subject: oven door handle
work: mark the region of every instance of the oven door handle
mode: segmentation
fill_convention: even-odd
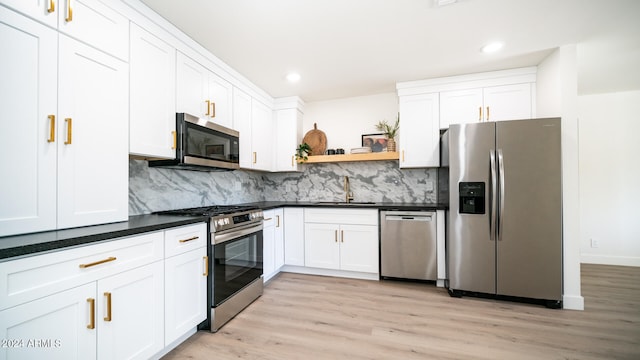
[[[233,229],[227,232],[217,233],[212,233],[212,241],[214,245],[229,241],[234,240],[247,235],[263,230],[263,224],[262,223],[258,224],[253,224],[238,228]]]

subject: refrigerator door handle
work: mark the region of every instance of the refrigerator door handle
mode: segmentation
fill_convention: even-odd
[[[489,224],[490,237],[490,241],[496,240],[495,231],[496,233],[496,223],[497,219],[496,215],[497,203],[497,182],[496,161],[495,150],[491,149],[490,152],[490,160],[491,182],[491,198]]]
[[[503,156],[502,149],[497,149],[498,155],[499,177],[499,189],[500,187],[499,196],[500,208],[498,214],[497,230],[496,239],[498,240],[502,240],[501,237],[503,226],[504,205],[505,191],[505,179],[504,160]]]

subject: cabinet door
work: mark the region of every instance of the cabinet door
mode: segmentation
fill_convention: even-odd
[[[98,359],[147,359],[164,348],[164,270],[162,260],[154,263],[107,278],[98,281],[97,324],[98,330]]]
[[[165,306],[164,313],[165,321],[164,344],[168,345],[195,327],[207,318],[207,285],[208,263],[206,246],[201,248],[165,259]]]
[[[276,274],[284,264],[284,231],[285,223],[284,212],[282,208],[274,210],[275,221],[274,234],[274,262]]]
[[[58,228],[64,228],[128,220],[128,64],[60,34],[59,43],[59,84],[58,99],[59,103],[58,136]]]
[[[305,266],[304,228],[304,209],[300,208],[284,208],[284,217],[285,221],[284,226],[284,262],[286,265]]]
[[[275,126],[276,139],[274,160],[275,164],[275,171],[298,171],[298,164],[295,160],[295,151],[302,139],[302,113],[296,109],[284,109],[276,111]]]
[[[58,1],[58,10],[59,18],[58,22],[59,30],[72,37],[112,55],[122,60],[127,61],[129,57],[129,20],[112,8],[108,6],[109,2],[97,0],[75,0],[71,1]],[[108,102],[103,102],[103,108],[107,106]],[[95,96],[100,93],[91,95]]]
[[[374,273],[378,273],[379,269],[378,262],[379,257],[378,254],[379,243],[378,238],[378,227],[370,225],[340,225],[340,270]]]
[[[2,0],[2,4],[14,9],[53,28],[57,28],[58,13],[59,11],[58,1],[54,0]]]
[[[214,74],[210,72],[208,83],[208,99],[210,100],[211,108],[209,120],[220,125],[230,128],[233,128],[232,110],[232,97],[233,90],[231,84]]]
[[[483,92],[485,111],[486,111],[485,118],[488,121],[515,120],[532,118],[532,103],[531,84],[526,83],[522,84],[498,86],[484,88]]]
[[[249,95],[234,87],[233,92],[233,128],[240,132],[239,139],[240,140],[239,147],[240,159],[239,164],[241,168],[251,169],[253,165],[252,146],[252,136],[251,107],[252,99]]]
[[[251,141],[252,145],[252,168],[258,170],[271,171],[273,167],[273,132],[273,118],[271,109],[265,105],[255,100],[252,100],[252,137]]]
[[[97,332],[96,287],[95,283],[91,283],[4,310],[0,312],[0,338],[22,341],[22,345],[10,348],[4,346],[0,347],[0,359],[57,359],[64,360],[75,359],[79,360],[96,359],[96,336]],[[39,341],[39,343],[27,343],[30,341]]]
[[[275,213],[273,210],[264,211],[263,245],[263,272],[264,276],[262,280],[267,281],[275,274]]]
[[[436,167],[439,166],[439,123],[438,119],[439,113],[438,93],[432,94],[427,94],[404,96],[400,97],[399,103],[400,117],[400,133],[399,137],[400,159],[400,168]]]
[[[176,84],[176,111],[182,113],[182,112],[191,114],[200,118],[208,118],[210,113],[207,101],[208,99],[208,91],[209,71],[201,65],[178,51],[177,53],[176,72],[177,83]]]
[[[3,170],[0,182],[0,236],[42,231],[54,229],[56,225],[56,163],[57,151],[56,144],[60,140],[55,128],[54,121],[58,121],[56,105],[57,67],[57,32],[3,7],[0,7],[0,40],[4,53],[12,56],[0,56],[0,150],[3,154],[0,166]]]
[[[311,223],[305,224],[305,266],[310,267],[333,269],[339,269],[340,265],[339,227],[333,224]]]
[[[446,91],[439,94],[440,112],[439,124],[440,128],[444,129],[448,128],[451,124],[465,124],[483,121],[483,93],[481,88],[473,89],[450,91]]]
[[[174,48],[138,26],[132,23],[131,28],[130,83],[130,127],[129,152],[132,154],[157,158],[175,158],[174,136],[176,120],[175,91],[176,52]]]

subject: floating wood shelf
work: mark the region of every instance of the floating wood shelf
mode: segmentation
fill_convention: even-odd
[[[323,155],[309,156],[307,161],[303,162],[308,164],[311,163],[320,163],[343,162],[371,161],[386,160],[399,160],[399,152],[374,152],[376,153],[354,154],[328,155]]]

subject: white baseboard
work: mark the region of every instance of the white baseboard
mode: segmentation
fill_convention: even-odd
[[[563,309],[574,310],[584,310],[584,297],[575,295],[563,295]]]
[[[379,274],[375,273],[363,273],[350,271],[346,271],[326,269],[315,268],[299,266],[285,265],[279,271],[313,275],[329,276],[349,278],[369,280],[379,280]]]
[[[594,264],[606,265],[627,266],[631,266],[640,267],[640,257],[620,256],[599,255],[591,254],[581,254],[581,263]]]

